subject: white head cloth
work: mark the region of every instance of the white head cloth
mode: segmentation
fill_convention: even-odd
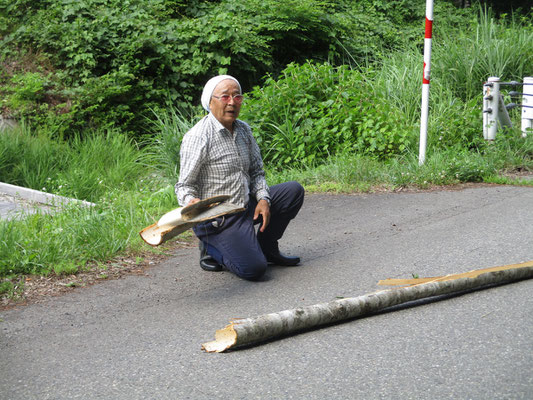
[[[242,90],[240,84],[237,79],[229,75],[220,75],[215,77],[214,77],[209,80],[204,87],[201,98],[201,103],[203,107],[206,111],[210,112],[209,104],[213,93],[217,85],[224,80],[229,79],[233,80],[239,85],[239,90],[242,94]]]

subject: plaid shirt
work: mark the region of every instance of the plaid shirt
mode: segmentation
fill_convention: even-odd
[[[184,135],[180,151],[180,174],[175,189],[180,205],[185,206],[191,199],[196,198],[204,199],[212,196],[226,194],[231,196],[229,201],[240,206],[245,206],[248,202],[250,192],[257,200],[266,199],[270,200],[269,189],[265,179],[262,160],[259,148],[253,136],[249,125],[239,120],[235,121],[233,135],[210,113]]]

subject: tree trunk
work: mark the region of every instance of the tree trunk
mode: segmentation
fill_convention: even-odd
[[[222,352],[233,347],[252,344],[303,330],[312,328],[374,313],[389,307],[429,297],[461,292],[472,289],[478,289],[488,285],[508,283],[533,277],[533,261],[508,267],[491,268],[489,272],[481,272],[486,270],[471,271],[471,277],[461,277],[442,280],[434,277],[432,281],[405,287],[385,290],[353,298],[340,299],[330,302],[289,310],[234,321],[224,328],[216,331],[215,341],[202,344],[202,349],[208,352]]]

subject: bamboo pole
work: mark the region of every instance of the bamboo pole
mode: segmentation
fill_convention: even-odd
[[[533,261],[517,264],[512,264],[504,266],[493,267],[482,269],[475,270],[463,273],[457,274],[453,274],[437,277],[420,278],[406,279],[388,279],[379,281],[377,285],[386,285],[390,286],[399,285],[414,285],[429,282],[443,281],[452,280],[460,278],[475,278],[480,275],[487,272],[492,272],[512,269],[517,268],[529,267],[533,267]]]
[[[477,274],[472,270],[470,276],[461,277],[445,280],[439,280],[433,277],[431,281],[406,287],[384,290],[353,298],[349,298],[263,315],[257,317],[238,320],[233,321],[224,328],[216,331],[215,340],[202,344],[202,349],[208,352],[222,352],[234,347],[252,344],[288,334],[370,314],[392,306],[435,296],[461,292],[468,290],[481,288],[488,285],[508,283],[519,280],[533,278],[533,261],[528,263],[516,264],[511,268],[499,267]]]

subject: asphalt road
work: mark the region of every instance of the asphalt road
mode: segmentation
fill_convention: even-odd
[[[0,398],[5,399],[413,399],[533,399],[533,279],[408,307],[221,354],[203,353],[200,345],[213,339],[215,330],[222,328],[233,318],[246,317],[378,291],[377,281],[389,277],[434,276],[533,260],[533,188],[496,186],[452,191],[355,195],[309,195],[285,236],[281,250],[302,256],[302,266],[293,268],[271,267],[264,282],[245,282],[226,272],[208,273],[198,267],[198,249],[182,249],[164,263],[150,269],[147,276],[130,276],[79,290],[41,303],[10,310],[0,313]]]

